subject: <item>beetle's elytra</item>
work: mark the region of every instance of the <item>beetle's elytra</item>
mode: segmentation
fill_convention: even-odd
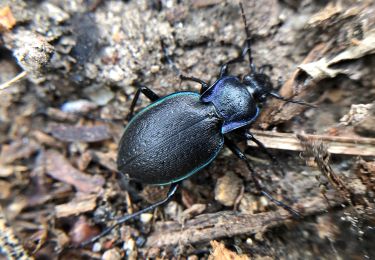
[[[130,178],[143,183],[152,184],[167,184],[177,182],[187,177],[201,169],[214,159],[223,147],[224,139],[220,131],[221,119],[216,116],[215,108],[211,105],[207,105],[201,102],[199,94],[191,92],[181,92],[172,94],[157,101],[140,112],[130,121],[125,130],[119,146],[118,167],[119,171],[128,174]]]
[[[234,135],[243,140],[252,140],[258,145],[261,151],[265,153],[276,163],[275,159],[266,149],[249,131],[250,125],[257,117],[260,111],[260,106],[269,96],[289,102],[312,106],[302,101],[283,98],[273,91],[270,79],[261,69],[257,70],[252,59],[250,44],[250,38],[242,5],[240,4],[242,16],[245,26],[247,39],[245,47],[239,57],[229,61],[221,66],[218,79],[211,85],[197,78],[192,77],[180,76],[181,80],[189,80],[201,84],[201,93],[187,92],[177,92],[161,98],[149,88],[139,84],[130,109],[130,115],[132,115],[137,101],[141,93],[154,102],[140,111],[132,118],[126,127],[120,142],[117,162],[119,171],[127,175],[132,179],[141,183],[162,185],[172,184],[166,198],[138,212],[118,218],[113,225],[105,229],[102,233],[83,244],[91,243],[110,232],[113,228],[127,221],[168,201],[176,191],[180,182],[184,179],[197,172],[213,161],[225,144],[239,158],[245,162],[252,176],[256,188],[273,202],[289,211],[296,216],[300,214],[283,203],[275,199],[263,189],[254,170],[246,157],[230,137]],[[228,68],[231,64],[241,62],[245,60],[246,55],[248,55],[250,72],[242,78],[228,74]]]

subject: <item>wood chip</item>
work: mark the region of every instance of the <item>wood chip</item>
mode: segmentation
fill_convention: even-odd
[[[52,135],[56,138],[62,141],[69,142],[97,142],[106,140],[111,138],[110,132],[107,126],[103,125],[97,126],[75,126],[65,125],[59,124],[61,125],[53,126],[50,131]]]
[[[30,139],[26,139],[17,140],[13,142],[9,145],[4,145],[0,155],[0,163],[7,164],[9,164],[19,159],[29,158],[35,152],[40,149],[40,146],[34,141]]]
[[[117,160],[114,158],[117,158],[117,153],[112,151],[105,153],[93,150],[89,150],[89,152],[92,158],[92,160],[106,168],[112,171],[117,172],[117,164],[115,160]]]
[[[94,176],[89,175],[84,173],[73,167],[65,157],[58,152],[54,150],[48,150],[44,155],[44,160],[47,174],[53,178],[62,182],[67,183],[74,186],[77,190],[86,193],[96,193],[101,192],[104,181],[105,181],[103,177],[98,175]]]

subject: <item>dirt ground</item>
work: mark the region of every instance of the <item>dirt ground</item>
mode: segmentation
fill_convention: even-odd
[[[168,204],[116,228],[96,242],[84,247],[78,246],[111,224],[113,219],[139,210],[165,196],[168,188],[128,182],[116,169],[117,150],[132,100],[137,89],[135,82],[144,84],[161,96],[181,90],[199,91],[199,84],[179,81],[179,72],[212,83],[217,79],[221,64],[238,56],[244,45],[246,35],[238,1],[202,0],[103,1],[99,0],[45,1],[2,0],[0,4],[0,231],[1,259],[244,259],[375,259],[375,159],[375,5],[374,1],[274,0],[242,0],[243,6],[252,40],[252,52],[255,64],[259,69],[263,64],[275,87],[283,97],[307,101],[316,108],[269,99],[250,130],[277,158],[281,165],[275,167],[252,142],[240,146],[251,161],[263,184],[272,195],[300,212],[302,217],[297,219],[256,192],[246,165],[225,148],[213,163],[187,180]],[[250,72],[248,62],[230,66],[230,73],[240,77]],[[145,107],[149,102],[143,97],[136,108]]]

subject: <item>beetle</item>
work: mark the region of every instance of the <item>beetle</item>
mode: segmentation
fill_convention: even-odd
[[[238,57],[223,64],[220,69],[218,79],[211,85],[198,78],[180,75],[181,80],[197,82],[201,85],[200,93],[190,92],[177,92],[161,98],[149,88],[138,83],[138,88],[131,105],[129,115],[130,120],[125,129],[119,144],[117,163],[120,172],[127,175],[131,179],[145,184],[164,185],[171,184],[166,198],[135,213],[118,218],[112,226],[108,227],[98,235],[87,241],[83,245],[93,242],[110,232],[115,227],[131,219],[155,208],[165,203],[175,194],[181,181],[204,168],[215,159],[225,145],[240,159],[245,162],[250,172],[256,188],[271,201],[287,210],[295,216],[301,216],[298,212],[282,202],[275,199],[262,187],[255,172],[244,154],[230,137],[234,135],[244,140],[253,140],[262,151],[270,157],[273,162],[278,163],[261,142],[256,139],[248,130],[251,124],[258,116],[260,112],[260,106],[270,97],[297,104],[313,106],[302,101],[287,99],[274,92],[270,77],[264,73],[263,68],[257,70],[253,62],[251,51],[251,42],[242,4],[240,3],[241,12],[247,38],[246,45]],[[241,78],[228,74],[229,65],[244,61],[247,54],[249,61],[250,73]],[[134,109],[141,93],[153,102],[133,116]]]

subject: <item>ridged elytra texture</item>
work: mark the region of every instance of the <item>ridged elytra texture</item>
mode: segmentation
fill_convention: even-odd
[[[213,160],[222,148],[224,140],[221,132],[222,122],[217,115],[213,104],[203,104],[199,99],[199,94],[191,92],[178,92],[165,97],[148,106],[136,115],[129,123],[125,130],[119,145],[118,164],[118,168],[123,174],[128,174],[130,178],[143,183],[150,184],[164,184],[176,182],[186,178],[203,168]]]

